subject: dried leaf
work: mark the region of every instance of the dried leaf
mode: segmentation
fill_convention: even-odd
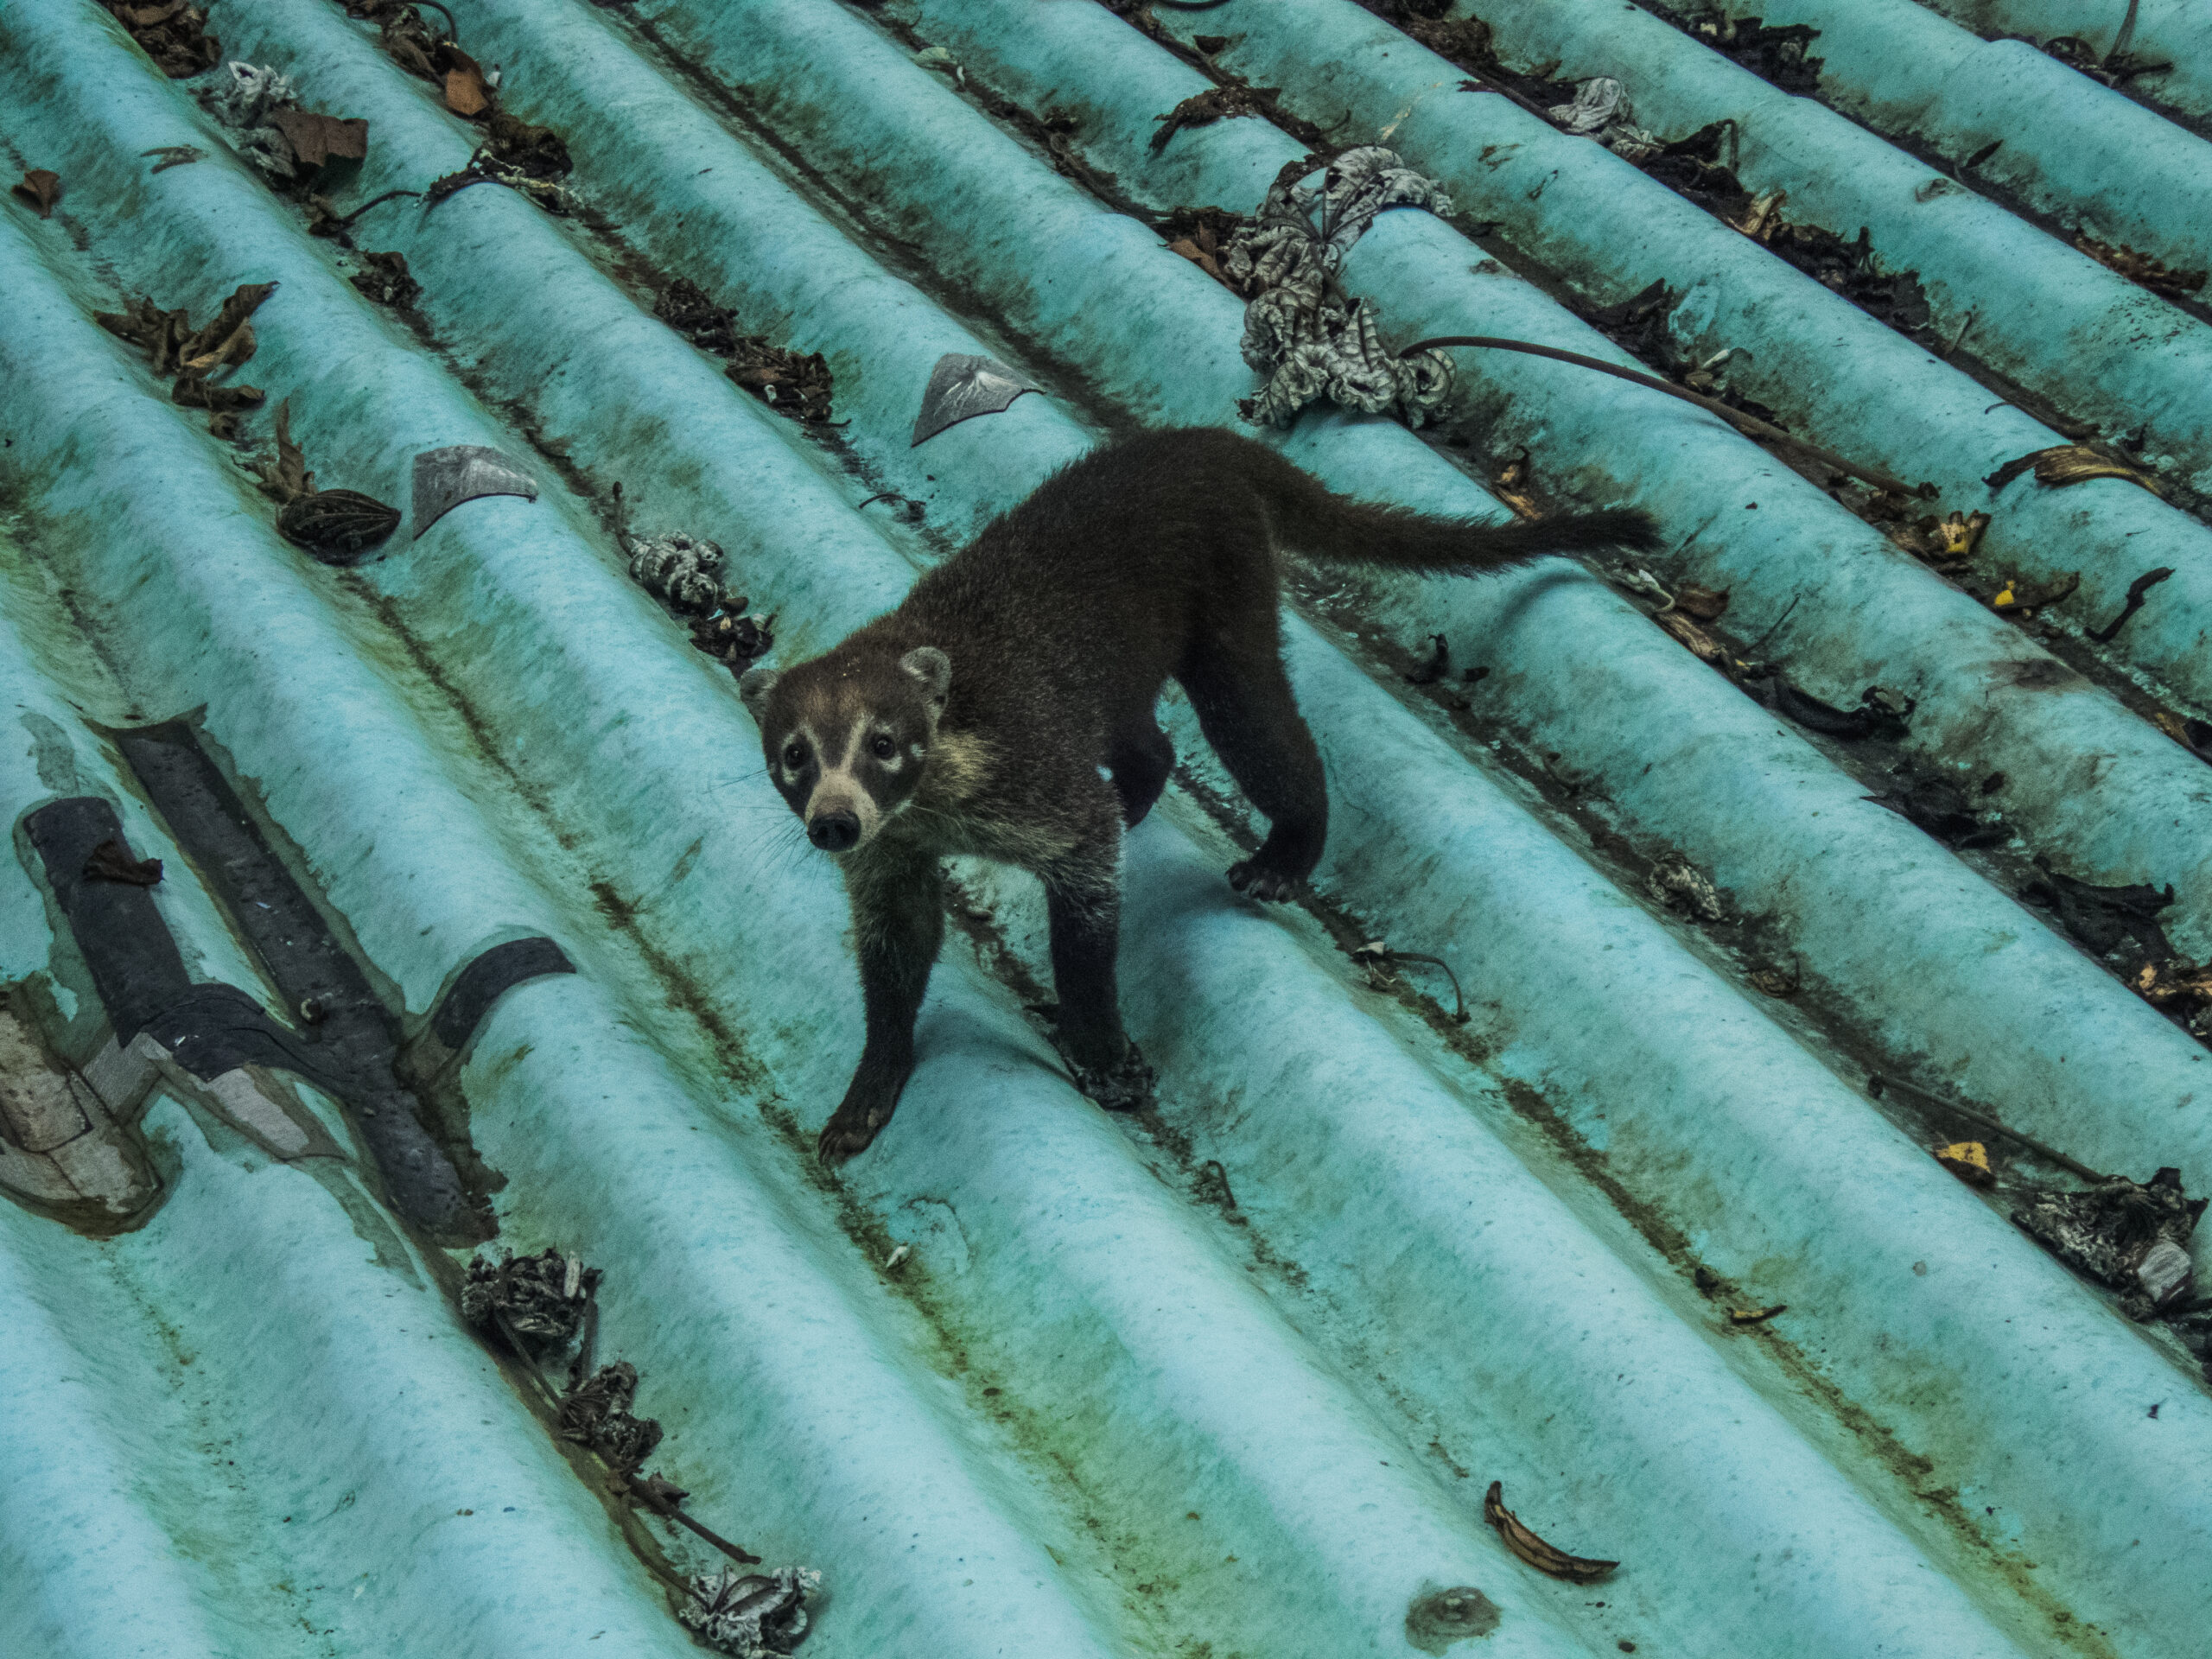
[[[1502,1503],[1502,1482],[1492,1482],[1484,1500],[1484,1518],[1497,1529],[1509,1549],[1520,1560],[1550,1576],[1578,1583],[1590,1583],[1606,1577],[1619,1565],[1618,1561],[1575,1557],[1560,1551],[1535,1535]]]
[[[352,276],[351,283],[358,290],[378,303],[404,308],[412,305],[422,291],[419,283],[413,278],[403,254],[397,251],[363,251],[359,256],[365,268]]]
[[[449,50],[450,64],[444,76],[444,98],[448,109],[466,118],[474,118],[491,106],[491,95],[479,65],[456,48]]]
[[[1989,601],[1992,608],[2003,614],[2025,614],[2060,601],[2071,595],[2080,586],[2080,571],[2065,573],[2046,582],[2036,583],[2012,576]]]
[[[1995,1176],[1990,1166],[1985,1145],[1977,1141],[1961,1141],[1934,1149],[1933,1154],[1936,1160],[1960,1179],[1970,1185],[1986,1187],[1994,1185]]]
[[[263,389],[251,386],[208,385],[204,372],[188,370],[180,373],[172,388],[172,401],[181,407],[202,408],[219,413],[259,405],[266,397]]]
[[[282,509],[276,526],[284,538],[311,551],[321,563],[343,567],[357,563],[361,556],[389,537],[401,519],[398,511],[359,492],[340,489],[307,493]]]
[[[2002,488],[2031,467],[2038,482],[2056,488],[2103,476],[2128,480],[2163,497],[2163,487],[2153,477],[2092,447],[2076,444],[2055,447],[2032,452],[2008,461],[1985,478],[1984,483],[1993,491]]]
[[[29,203],[36,208],[41,219],[49,218],[53,208],[60,198],[61,182],[59,175],[48,169],[35,168],[26,171],[22,181],[13,187],[12,194]]]
[[[161,157],[149,172],[156,175],[173,167],[192,163],[204,158],[204,152],[189,144],[156,146],[141,152],[142,156]]]
[[[207,15],[203,8],[183,0],[163,0],[159,3],[133,5],[123,0],[103,0],[105,9],[124,26],[138,46],[172,79],[189,78],[213,67],[221,58],[218,40],[204,32]]]
[[[1782,226],[1780,211],[1787,198],[1787,192],[1777,191],[1754,199],[1741,218],[1728,220],[1733,228],[1757,239],[1770,242]]]
[[[1786,1304],[1778,1304],[1758,1309],[1730,1309],[1730,1319],[1732,1325],[1747,1325],[1761,1324],[1788,1310]]]
[[[184,341],[179,348],[179,362],[185,364],[222,350],[258,307],[277,289],[277,283],[241,285],[228,296],[214,319]]]
[[[160,858],[134,861],[120,840],[111,836],[96,846],[88,858],[83,872],[86,878],[147,887],[158,884],[162,880],[163,866]]]
[[[1730,590],[1713,590],[1694,586],[1684,586],[1675,589],[1675,607],[1700,621],[1712,621],[1724,613],[1729,603]]]
[[[1723,647],[1679,608],[1656,614],[1654,620],[1703,661],[1726,669],[1728,665],[1727,655]]]
[[[1939,528],[1942,539],[1940,558],[1944,561],[1963,561],[1973,556],[1991,519],[1989,513],[1977,512],[1969,516],[1954,510],[1942,522]]]
[[[289,143],[300,166],[316,168],[333,160],[358,162],[365,159],[368,124],[365,119],[335,118],[295,109],[281,108],[271,111],[269,118]]]
[[[289,398],[280,404],[274,420],[274,435],[277,450],[276,461],[261,463],[261,480],[264,490],[286,505],[316,493],[313,474],[305,470],[303,454],[291,439],[289,428]]]

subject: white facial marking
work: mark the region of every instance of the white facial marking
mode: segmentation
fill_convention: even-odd
[[[838,746],[838,759],[834,766],[825,764],[807,803],[804,816],[809,822],[825,813],[849,810],[859,820],[861,833],[855,846],[864,844],[880,826],[883,817],[870,791],[861,782],[855,771],[868,729],[866,716],[855,719]],[[826,763],[830,752],[826,745],[820,750]]]

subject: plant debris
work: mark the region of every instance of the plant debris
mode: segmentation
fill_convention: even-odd
[[[1726,612],[1730,600],[1730,589],[1714,590],[1692,585],[1683,585],[1675,591],[1674,602],[1676,607],[1700,621],[1714,621]]]
[[[947,353],[938,359],[922,393],[909,446],[915,447],[956,424],[980,416],[1004,411],[1023,393],[1040,391],[996,359],[980,354]]]
[[[1989,601],[1991,607],[2001,614],[2025,617],[2069,597],[2080,587],[2080,571],[2063,573],[2044,582],[2030,582],[2016,576],[2009,576]]]
[[[1662,139],[1633,124],[1633,107],[1620,81],[1601,75],[1581,83],[1569,103],[1550,106],[1545,112],[1552,122],[1571,134],[1592,137],[1630,162],[1640,162],[1658,155],[1664,146]]]
[[[188,79],[213,67],[221,58],[219,41],[206,33],[207,14],[204,8],[184,0],[155,0],[150,3],[133,3],[133,0],[101,0],[105,10],[119,22],[164,74],[172,79]]]
[[[2106,243],[2083,233],[2077,233],[2073,239],[2074,247],[2120,275],[2170,299],[2195,295],[2204,289],[2209,274],[2206,270],[2181,270],[2171,268],[2155,257],[2122,246]]]
[[[743,1659],[791,1653],[806,1633],[809,1623],[804,1606],[805,1592],[820,1583],[819,1571],[796,1567],[781,1568],[772,1574],[742,1574],[728,1567],[713,1574],[693,1578],[689,1585],[692,1600],[678,1605],[677,1617],[712,1649]]]
[[[1805,728],[1833,737],[1853,741],[1868,737],[1900,738],[1906,734],[1908,719],[1915,706],[1913,700],[1879,686],[1866,687],[1858,707],[1847,710],[1836,708],[1796,689],[1782,671],[1775,669],[1763,680],[1750,683],[1758,688],[1753,694],[1765,706]]]
[[[1239,84],[1211,86],[1181,101],[1170,111],[1154,118],[1161,124],[1149,142],[1149,149],[1155,153],[1162,150],[1178,130],[1207,125],[1224,119],[1250,116],[1271,119],[1276,115],[1281,89]]]
[[[2152,717],[2158,728],[2200,759],[2212,764],[2212,724],[2161,710]]]
[[[1946,575],[1956,575],[1974,559],[1992,516],[1984,511],[1968,514],[1955,510],[1941,519],[1929,514],[1910,522],[1896,517],[1884,525],[1885,533],[1891,542]]]
[[[2089,41],[2077,35],[2056,36],[2041,42],[2039,50],[2105,86],[2116,88],[2133,78],[2171,70],[2172,62],[2155,60],[2127,51],[2125,45],[2132,37],[2132,22],[2135,12],[2132,4],[2113,51],[2102,54]]]
[[[1247,222],[1243,216],[1216,207],[1178,207],[1154,225],[1170,251],[1196,264],[1211,276],[1242,297],[1247,297],[1242,286],[1230,276],[1224,264],[1230,242]]]
[[[1862,798],[1897,813],[1952,849],[1963,850],[2000,844],[2010,838],[2010,831],[1999,824],[1986,822],[1973,810],[1963,791],[1942,779],[1920,779],[1902,789]]]
[[[695,282],[677,277],[657,295],[653,313],[699,349],[727,359],[728,378],[779,412],[807,424],[827,423],[832,412],[832,378],[823,353],[803,353],[776,346],[763,336],[740,335],[736,329],[734,309],[716,304]]]
[[[2051,911],[2062,929],[2121,977],[2137,995],[2201,1039],[2212,1035],[2212,963],[2197,964],[2179,955],[2158,918],[2174,901],[2175,891],[2171,884],[2162,891],[2143,884],[2117,887],[2098,887],[2058,873],[2038,859],[2043,874],[2021,890],[2022,901]]]
[[[1725,909],[1713,882],[1680,854],[1669,854],[1657,861],[1647,878],[1646,887],[1652,897],[1669,908],[1701,921],[1718,923],[1725,918]]]
[[[637,1469],[658,1445],[664,1433],[658,1420],[639,1418],[632,1412],[639,1376],[633,1364],[618,1362],[598,1370],[563,1395],[558,1411],[559,1431],[564,1439],[589,1446],[616,1469],[626,1471]]]
[[[2131,1319],[2145,1322],[2187,1295],[2192,1271],[2186,1246],[2209,1201],[2185,1198],[2178,1169],[2163,1166],[2146,1185],[2117,1176],[2086,1191],[2037,1193],[2011,1212],[2013,1221],[2069,1267],[2122,1293],[2121,1308]]]
[[[274,423],[276,458],[259,463],[261,488],[281,504],[276,529],[285,539],[306,549],[321,563],[343,568],[356,563],[365,552],[382,543],[399,524],[399,512],[363,493],[349,490],[319,491],[305,465],[303,454],[289,436],[288,398],[276,409]]]
[[[317,115],[298,109],[298,93],[288,78],[273,68],[235,60],[226,65],[223,75],[194,90],[195,98],[229,133],[239,155],[276,190],[288,194],[303,187],[333,161],[357,162],[365,156],[366,122]]]
[[[1395,969],[1399,963],[1409,962],[1433,966],[1444,973],[1452,986],[1455,997],[1454,1024],[1465,1025],[1469,1019],[1463,992],[1453,969],[1443,958],[1429,954],[1394,950],[1386,941],[1377,939],[1365,943],[1349,952],[1352,960],[1365,968],[1370,988],[1380,990],[1394,989],[1399,982]]]
[[[1448,671],[1450,664],[1450,650],[1446,635],[1440,633],[1432,636],[1432,651],[1428,658],[1419,667],[1404,674],[1403,678],[1410,684],[1423,686],[1433,684],[1442,679]]]
[[[412,306],[422,292],[421,286],[412,276],[403,253],[397,251],[362,251],[359,256],[363,267],[349,278],[353,286],[374,302],[403,309]]]
[[[134,861],[121,841],[111,837],[98,844],[89,855],[83,873],[86,878],[145,887],[159,885],[163,876],[163,862],[158,858]]]
[[[2054,487],[2062,487],[2098,478],[2116,478],[2133,482],[2163,497],[2163,488],[2153,477],[2087,444],[2070,444],[2038,450],[2010,461],[1986,477],[1983,482],[1993,491],[1999,490],[2031,467],[2037,482]]]
[[[141,152],[142,156],[160,157],[149,170],[150,174],[156,175],[173,167],[194,163],[204,158],[204,152],[189,143],[155,147]]]
[[[173,378],[171,400],[180,405],[209,410],[209,431],[222,438],[235,436],[238,410],[260,404],[265,395],[260,388],[245,385],[209,385],[209,374],[250,360],[258,346],[249,318],[277,287],[277,283],[242,284],[230,295],[210,323],[194,331],[185,309],[164,310],[146,296],[137,297],[120,313],[95,312],[94,319],[102,327],[147,352],[156,374]]]
[[[1416,427],[1442,406],[1452,380],[1452,362],[1439,351],[1397,358],[1383,346],[1367,307],[1345,295],[1335,279],[1341,263],[1378,213],[1395,206],[1414,206],[1448,216],[1451,202],[1433,181],[1404,167],[1395,152],[1379,145],[1347,150],[1325,167],[1318,187],[1300,188],[1297,181],[1314,169],[1313,156],[1287,166],[1268,191],[1254,223],[1239,230],[1221,262],[1231,278],[1250,294],[1241,345],[1245,361],[1269,378],[1262,393],[1239,404],[1243,418],[1257,424],[1288,425],[1305,405],[1323,396],[1342,406],[1373,414],[1395,410]]]
[[[721,608],[722,591],[718,574],[725,555],[717,543],[674,531],[664,537],[640,538],[632,543],[628,569],[631,577],[679,614],[708,615]]]
[[[1548,1575],[1577,1583],[1590,1583],[1606,1577],[1620,1564],[1617,1561],[1576,1557],[1558,1549],[1531,1531],[1503,1503],[1501,1482],[1493,1481],[1488,1489],[1484,1500],[1484,1518],[1497,1529],[1508,1548],[1520,1560]]]
[[[2158,567],[2145,573],[2132,582],[2126,594],[2124,607],[2111,623],[2101,628],[2088,630],[2088,637],[2100,643],[2109,643],[2121,628],[2144,605],[2150,589],[2171,577],[2176,572],[2171,567]]]
[[[1968,1185],[1984,1187],[1993,1185],[1996,1179],[1989,1162],[1986,1147],[1980,1141],[1961,1141],[1936,1148],[1932,1154],[1937,1162]]]
[[[600,1269],[582,1266],[579,1258],[551,1248],[519,1258],[503,1249],[495,1262],[487,1245],[470,1261],[461,1295],[461,1313],[470,1324],[499,1332],[522,1357],[531,1357],[524,1346],[558,1347],[574,1338],[582,1326],[586,1303],[603,1277]]]
[[[1732,1325],[1740,1326],[1762,1324],[1787,1311],[1787,1304],[1778,1304],[1756,1309],[1730,1308],[1729,1316]]]
[[[1795,94],[1815,94],[1824,60],[1808,56],[1808,48],[1821,31],[1804,23],[1769,29],[1758,17],[1730,19],[1725,18],[1700,20],[1691,31],[1697,38],[1780,90]]]
[[[11,188],[11,194],[35,207],[41,220],[48,219],[61,196],[61,181],[59,175],[49,169],[34,168],[26,170],[22,180]]]

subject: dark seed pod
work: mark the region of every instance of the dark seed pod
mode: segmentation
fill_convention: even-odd
[[[284,508],[276,521],[279,532],[288,540],[309,550],[320,562],[338,566],[351,565],[391,535],[400,521],[399,512],[360,493],[342,489],[321,492],[301,498]]]

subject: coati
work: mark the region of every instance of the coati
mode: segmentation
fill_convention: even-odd
[[[1221,429],[1156,431],[1110,443],[1065,468],[916,584],[904,602],[823,655],[785,671],[752,669],[739,689],[761,733],[769,775],[817,848],[837,857],[850,895],[866,1017],[865,1048],[843,1100],[819,1137],[819,1155],[834,1163],[866,1147],[889,1119],[914,1062],[913,1028],[943,932],[942,859],[972,854],[1034,871],[1046,888],[1059,1041],[1084,1092],[1107,1109],[1134,1109],[1149,1099],[1152,1072],[1122,1027],[1116,980],[1121,837],[1160,797],[1175,758],[1154,711],[1166,679],[1183,686],[1211,747],[1271,827],[1262,846],[1227,872],[1232,887],[1258,900],[1287,899],[1319,861],[1329,815],[1323,770],[1280,657],[1278,547],[1327,560],[1427,571],[1484,572],[1555,551],[1654,544],[1655,529],[1641,512],[1610,512],[1500,526],[1423,516],[1334,495],[1260,443]]]

